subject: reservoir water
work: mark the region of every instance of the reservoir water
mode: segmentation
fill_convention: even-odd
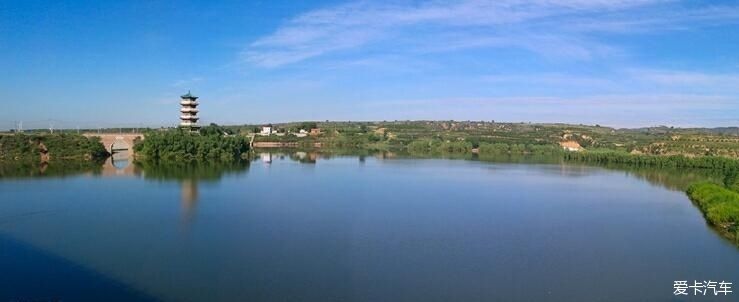
[[[685,171],[641,172],[566,164],[496,163],[468,160],[393,158],[378,156],[325,157],[303,153],[287,155],[265,153],[250,163],[226,167],[154,166],[112,163],[97,172],[58,176],[0,178],[0,301],[479,301],[737,301],[737,292],[724,297],[673,296],[675,280],[712,280],[739,283],[739,249],[708,226],[700,212],[679,188],[696,176]]]

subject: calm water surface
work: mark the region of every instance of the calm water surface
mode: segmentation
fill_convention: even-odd
[[[66,301],[554,301],[716,301],[715,297],[674,299],[673,280],[724,280],[739,283],[739,249],[714,232],[684,194],[663,179],[680,179],[680,173],[656,177],[615,170],[559,164],[510,164],[438,159],[385,159],[373,157],[316,158],[305,154],[290,156],[264,154],[258,161],[225,170],[151,166],[140,168],[118,162],[93,175],[0,179],[0,301],[59,299]]]

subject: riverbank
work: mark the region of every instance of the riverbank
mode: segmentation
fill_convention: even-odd
[[[734,191],[720,185],[713,183],[702,182],[691,185],[686,192],[690,198],[702,211],[708,222],[722,231],[725,235],[739,244],[739,192]]]

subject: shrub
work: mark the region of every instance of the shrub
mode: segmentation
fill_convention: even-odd
[[[189,161],[211,159],[229,161],[239,158],[248,151],[249,145],[245,137],[237,136],[225,136],[224,132],[212,129],[207,130],[204,128],[203,134],[194,134],[179,129],[167,131],[154,131],[147,133],[144,140],[134,146],[137,157],[156,160],[170,160]]]
[[[47,151],[51,159],[98,159],[107,157],[109,155],[104,146],[100,143],[99,138],[89,138],[81,135],[73,134],[38,134],[32,135],[16,134],[14,135],[6,135],[0,136],[0,160],[29,159],[37,159],[40,155],[43,148]]]

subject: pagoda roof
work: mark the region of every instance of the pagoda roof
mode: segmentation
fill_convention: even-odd
[[[181,98],[186,99],[196,99],[199,97],[192,95],[190,91],[188,91],[188,93],[184,95],[181,96]]]

